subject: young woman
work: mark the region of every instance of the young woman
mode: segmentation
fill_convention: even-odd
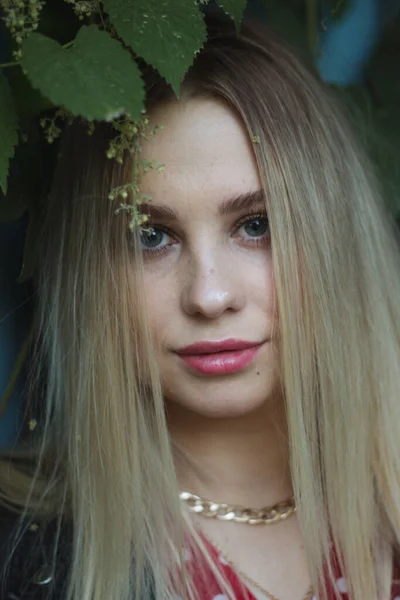
[[[142,211],[150,216],[147,228],[129,230],[125,213],[115,214],[116,205],[108,198],[110,189],[131,181],[134,156],[127,152],[122,165],[106,157],[112,128],[98,124],[92,137],[77,123],[66,128],[43,229],[38,280],[36,387],[40,399],[37,431],[1,462],[3,598],[64,598],[69,600],[190,599],[194,600],[350,598],[357,600],[388,600],[400,595],[396,580],[400,533],[400,254],[393,221],[381,198],[373,173],[330,94],[271,33],[247,21],[237,36],[232,22],[208,15],[209,38],[186,77],[179,101],[161,78],[144,68],[149,122],[165,128],[142,142],[142,156],[166,165],[163,174],[150,169],[142,179],[140,190],[153,198]]]

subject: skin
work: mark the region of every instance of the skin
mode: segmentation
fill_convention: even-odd
[[[171,234],[158,235],[160,252],[153,254],[145,250],[145,285],[153,333],[157,341],[158,359],[166,399],[202,416],[216,418],[238,417],[259,409],[273,392],[278,382],[278,363],[275,343],[271,341],[273,324],[274,286],[270,235],[250,237],[243,225],[237,230],[240,220],[249,216],[249,208],[221,217],[218,213],[223,202],[240,193],[259,190],[261,186],[250,144],[240,124],[225,107],[214,103],[193,101],[186,108],[175,103],[152,117],[154,121],[163,123],[165,128],[143,148],[143,155],[154,156],[166,166],[163,174],[150,173],[141,185],[154,198],[151,205],[168,206],[178,212],[179,220],[155,219],[151,225],[171,229]],[[174,352],[181,347],[203,340],[221,341],[228,338],[265,342],[250,366],[240,373],[224,376],[206,377],[190,370]],[[252,209],[263,214],[264,228],[266,224],[265,207],[261,201]],[[253,215],[250,225],[256,226]]]
[[[143,238],[145,292],[152,331],[156,344],[156,358],[161,376],[170,431],[177,448],[177,472],[181,488],[213,500],[257,508],[286,499],[293,494],[288,465],[287,438],[279,366],[279,333],[271,240],[264,202],[221,216],[221,206],[239,194],[261,190],[261,184],[249,136],[239,118],[222,100],[191,99],[185,105],[175,101],[159,107],[150,116],[152,123],[163,123],[164,129],[142,144],[143,154],[166,165],[162,175],[151,170],[142,180],[142,190],[151,195],[153,236]],[[197,518],[199,527],[232,557],[236,565],[283,600],[302,596],[309,584],[301,536],[296,516],[266,529]],[[204,376],[190,369],[176,353],[178,349],[199,341],[220,341],[230,338],[262,343],[254,361],[241,371],[227,375]],[[157,216],[155,206],[174,210],[179,218]],[[190,463],[182,459],[182,455],[189,457]]]

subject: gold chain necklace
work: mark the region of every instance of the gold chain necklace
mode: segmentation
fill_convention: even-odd
[[[245,583],[253,585],[256,589],[260,591],[270,600],[279,600],[278,598],[245,573],[237,568],[230,556],[217,545],[214,541],[209,538],[203,531],[202,534],[208,541],[218,552],[220,556],[226,564],[230,566],[239,578]],[[312,600],[314,593],[311,585],[301,600]]]
[[[272,524],[287,519],[296,512],[294,497],[276,504],[272,506],[259,509],[255,509],[221,503],[217,503],[182,490],[179,494],[180,499],[185,503],[190,511],[205,517],[214,518],[221,520],[252,525],[261,525]]]

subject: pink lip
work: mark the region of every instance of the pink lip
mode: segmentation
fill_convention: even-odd
[[[256,355],[262,343],[258,342],[248,342],[240,340],[229,339],[219,342],[200,342],[186,347],[176,352],[184,362],[194,369],[202,374],[207,375],[227,374],[239,371],[249,365]]]

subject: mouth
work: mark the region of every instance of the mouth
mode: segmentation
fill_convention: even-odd
[[[187,364],[192,369],[204,375],[221,375],[233,373],[243,370],[253,361],[261,347],[266,342],[253,342],[230,339],[219,342],[199,342],[178,350],[177,354],[181,360]]]

